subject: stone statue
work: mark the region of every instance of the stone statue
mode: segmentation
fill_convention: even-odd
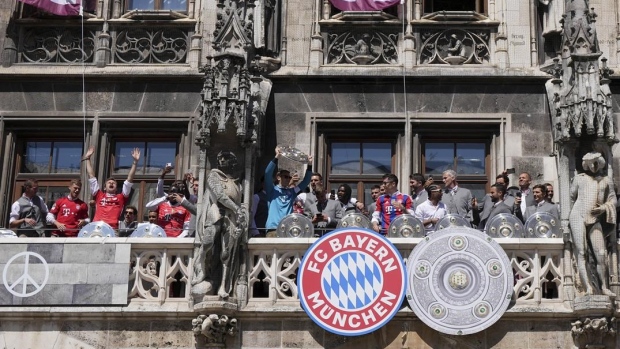
[[[560,21],[564,12],[564,0],[539,0],[539,4],[541,5],[544,14],[543,23],[543,31],[542,35],[545,36],[553,34],[560,34],[562,30]]]
[[[219,316],[216,314],[207,315],[200,315],[195,319],[192,320],[192,329],[195,336],[203,335],[206,339],[206,343],[213,343],[224,344],[226,335],[232,336],[236,334],[237,328],[237,320],[229,317],[225,315]]]
[[[579,349],[586,348],[606,348],[603,344],[603,340],[607,335],[614,336],[616,335],[616,319],[614,318],[608,319],[603,317],[601,318],[596,318],[592,319],[588,318],[583,319],[583,321],[579,320],[571,323],[571,332],[574,343]]]
[[[612,238],[611,234],[615,234],[616,214],[616,197],[612,180],[602,172],[605,168],[606,162],[599,152],[590,152],[583,156],[583,169],[587,172],[576,175],[573,180],[570,191],[572,206],[569,219],[575,259],[576,259],[578,276],[577,285],[586,295],[599,294],[614,296],[609,287],[609,281],[607,260],[608,248],[608,239]]]
[[[463,41],[459,40],[456,34],[452,34],[450,38],[449,44],[447,50],[448,52],[448,56],[456,56],[465,57],[465,47],[462,42]]]
[[[247,232],[247,214],[241,204],[242,190],[235,175],[237,164],[237,158],[232,152],[222,151],[217,156],[218,168],[211,170],[207,176],[207,187],[205,191],[203,209],[198,220],[202,229],[197,229],[197,237],[195,249],[194,276],[192,283],[192,295],[202,295],[213,294],[215,282],[219,283],[218,295],[223,299],[227,299],[233,292],[237,277],[240,262],[239,251],[239,245],[243,234]]]

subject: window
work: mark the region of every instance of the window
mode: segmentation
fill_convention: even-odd
[[[480,13],[486,13],[486,0],[424,0],[424,14],[445,11],[474,11]]]
[[[132,154],[132,150],[137,147],[141,152],[140,160],[137,166],[136,175],[160,174],[163,167],[168,163],[175,164],[177,151],[177,142],[161,142],[155,141],[147,142],[125,141],[120,141],[116,143],[114,161],[114,165],[113,174],[128,174],[133,162]]]
[[[42,197],[50,209],[56,200],[68,194],[69,179],[79,178],[83,145],[82,141],[66,140],[42,139],[19,141],[16,146],[16,170],[12,198],[12,202],[16,201],[22,194],[23,183],[32,177],[38,181],[38,195]]]
[[[126,10],[129,11],[135,10],[158,11],[160,10],[165,11],[171,10],[172,11],[178,11],[183,12],[187,11],[187,0],[128,0],[126,4],[127,8]]]
[[[58,173],[72,173],[79,174],[83,147],[82,142],[72,141],[27,141],[24,146],[23,155],[23,160],[21,166],[20,173],[43,173],[47,174]]]
[[[127,205],[132,205],[138,208],[138,219],[141,221],[147,221],[148,213],[145,208],[146,203],[156,198],[156,188],[157,180],[162,170],[167,163],[171,163],[175,169],[168,175],[166,183],[174,181],[175,175],[175,171],[177,163],[178,147],[179,140],[148,140],[144,141],[118,140],[113,147],[111,163],[111,169],[112,177],[119,181],[119,186],[125,180],[133,162],[132,151],[135,148],[140,149],[141,154],[134,178],[134,182],[129,200]]]
[[[352,197],[361,200],[365,203],[370,202],[370,189],[373,185],[381,183],[383,174],[393,172],[393,162],[394,146],[392,142],[378,141],[334,141],[329,144],[329,160],[327,177],[328,187],[332,190],[336,190],[342,184],[347,183],[352,189]]]
[[[438,139],[440,140],[429,140],[423,143],[424,174],[432,176],[435,181],[441,182],[443,172],[450,169],[456,171],[458,184],[471,190],[473,195],[479,198],[483,197],[487,191],[489,174],[488,168],[489,148],[489,142],[484,140],[466,140],[459,142],[452,142]]]

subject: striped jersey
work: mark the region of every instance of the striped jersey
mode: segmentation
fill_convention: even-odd
[[[412,200],[410,196],[397,191],[390,196],[386,195],[382,195],[377,199],[375,212],[373,214],[373,221],[379,221],[381,229],[381,234],[386,234],[390,224],[397,216],[404,214],[411,214],[412,206]],[[394,207],[394,203],[400,202],[404,208],[404,210]]]

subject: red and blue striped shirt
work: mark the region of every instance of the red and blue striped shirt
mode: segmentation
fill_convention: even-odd
[[[376,202],[376,209],[373,213],[373,221],[380,223],[381,230],[381,234],[386,234],[390,224],[397,216],[404,214],[412,214],[412,200],[410,196],[397,191],[390,196],[384,195],[379,197]],[[394,207],[394,203],[400,202],[404,208],[404,210]]]

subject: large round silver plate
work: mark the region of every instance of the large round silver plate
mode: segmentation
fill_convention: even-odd
[[[293,161],[307,163],[308,161],[308,155],[296,148],[288,146],[279,146],[281,155]]]
[[[424,226],[421,221],[414,216],[409,214],[401,214],[390,223],[388,231],[388,237],[409,238],[419,238],[425,236],[425,230]]]
[[[450,227],[435,232],[424,239],[414,248],[407,261],[408,280],[409,284],[407,298],[410,305],[417,316],[428,326],[440,332],[453,335],[466,335],[482,331],[498,321],[508,307],[513,293],[513,274],[509,258],[497,242],[482,232],[471,228],[461,227]]]
[[[17,238],[17,235],[12,230],[6,229],[0,229],[0,238]]]
[[[471,224],[463,217],[459,215],[455,214],[448,214],[438,221],[435,229],[436,231],[450,227],[471,227]]]
[[[132,233],[129,237],[143,237],[147,238],[156,237],[167,237],[167,235],[164,230],[164,229],[159,226],[155,224],[149,223],[140,223],[137,227]]]
[[[351,212],[344,215],[344,217],[338,222],[337,228],[349,228],[353,227],[370,228],[371,226],[371,222],[369,218],[364,215],[360,213],[355,212]]]
[[[297,238],[308,237],[312,237],[314,233],[314,229],[311,219],[301,214],[296,213],[292,213],[283,218],[277,228],[277,237]]]
[[[502,213],[495,216],[487,222],[485,228],[485,232],[490,236],[494,238],[518,238],[522,237],[523,229],[523,225],[521,221],[515,216],[511,214],[506,213]]]
[[[536,212],[528,218],[525,224],[525,232],[524,237],[531,238],[553,238],[560,237],[560,226],[558,218],[546,212]]]
[[[81,228],[79,232],[78,237],[115,237],[115,233],[112,227],[106,223],[102,221],[92,222],[88,224]]]

